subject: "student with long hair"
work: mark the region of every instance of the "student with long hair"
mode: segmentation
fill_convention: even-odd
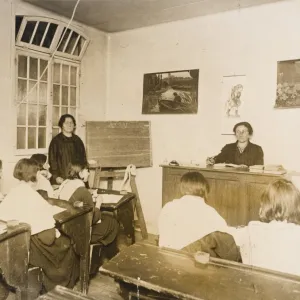
[[[55,222],[53,215],[62,211],[62,208],[50,205],[35,189],[39,167],[38,163],[35,160],[26,158],[19,160],[14,169],[13,176],[19,180],[19,184],[8,193],[0,205],[0,219],[7,221],[10,220],[17,220],[29,224],[31,228],[31,237],[29,263],[33,266],[40,267],[43,272],[43,285],[46,290],[50,290],[59,284],[70,288],[74,286],[79,276],[79,260],[70,241],[66,236],[60,235],[59,231],[54,228]]]
[[[261,197],[261,205],[259,213],[260,221],[251,221],[245,228],[230,228],[229,233],[233,235],[238,246],[240,247],[243,263],[256,266],[293,274],[300,275],[299,252],[300,254],[300,191],[294,186],[292,182],[285,179],[278,179],[270,184],[263,193]]]
[[[105,254],[109,258],[113,257],[117,252],[116,238],[119,230],[119,224],[116,219],[109,215],[101,214],[100,209],[100,201],[94,205],[92,194],[86,187],[89,175],[89,171],[86,165],[79,162],[71,162],[68,166],[67,179],[63,181],[58,190],[55,196],[59,199],[67,200],[74,205],[76,203],[82,203],[87,206],[94,206],[94,214],[92,224],[91,244],[99,243],[103,245]]]

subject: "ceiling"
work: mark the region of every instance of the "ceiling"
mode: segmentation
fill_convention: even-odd
[[[77,8],[74,19],[105,32],[116,32],[154,25],[164,23],[175,21],[232,10],[274,2],[285,1],[283,0],[81,0]],[[24,0],[24,1],[70,18],[77,0]]]

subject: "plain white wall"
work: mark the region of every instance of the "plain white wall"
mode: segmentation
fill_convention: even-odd
[[[161,208],[161,192],[162,178],[160,164],[166,159],[187,162],[194,160],[204,162],[207,156],[217,154],[223,145],[234,140],[232,136],[221,135],[221,85],[223,75],[243,74],[247,75],[247,85],[245,89],[245,119],[253,125],[255,133],[252,141],[263,146],[265,154],[265,163],[280,163],[290,170],[300,170],[300,140],[298,130],[300,123],[300,109],[274,109],[276,93],[277,61],[300,58],[300,36],[297,31],[300,26],[300,0],[294,0],[260,6],[140,29],[110,35],[107,112],[106,120],[152,120],[153,168],[139,170],[137,177],[143,208],[149,231],[157,232],[156,222]],[[186,69],[200,69],[198,102],[199,101],[198,115],[141,115],[143,92],[143,73],[170,71]]]
[[[15,135],[16,137],[14,104],[15,66],[14,62],[15,54],[15,50],[14,46],[15,40],[14,32],[15,20],[15,15],[45,16],[58,19],[68,23],[68,19],[18,0],[0,0],[0,38],[2,43],[0,61],[1,66],[0,73],[0,86],[1,92],[0,103],[1,107],[0,114],[0,130],[1,138],[0,157],[3,161],[3,176],[1,184],[1,191],[5,193],[17,182],[13,179],[12,172],[15,164],[21,157],[15,155]],[[85,130],[84,125],[86,120],[102,120],[105,118],[107,86],[107,48],[108,38],[107,34],[74,21],[73,25],[80,28],[91,40],[83,59],[81,65],[80,107],[77,133],[85,140]]]

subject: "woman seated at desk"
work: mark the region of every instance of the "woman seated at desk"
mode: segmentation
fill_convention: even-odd
[[[253,221],[249,222],[248,226],[241,228],[229,228],[228,232],[233,236],[237,244],[240,248],[243,263],[260,267],[297,275],[300,276],[300,263],[299,259],[300,247],[300,192],[290,181],[283,179],[278,179],[269,185],[262,195],[261,202],[261,206],[259,214],[261,221]]]
[[[15,165],[13,176],[21,182],[8,193],[0,205],[0,219],[7,221],[10,220],[17,220],[29,224],[31,228],[31,233],[29,263],[31,266],[40,267],[43,271],[43,285],[46,290],[52,290],[57,284],[72,288],[75,284],[79,276],[79,260],[68,237],[62,235],[54,228],[55,222],[53,215],[62,211],[63,209],[59,207],[50,205],[34,188],[37,181],[37,174],[39,170],[38,163],[32,159],[22,159]]]
[[[251,125],[247,122],[241,122],[234,125],[233,131],[237,139],[236,143],[233,143],[225,145],[217,156],[211,157],[206,160],[207,165],[213,165],[217,163],[227,163],[232,164],[249,166],[256,165],[264,165],[264,156],[262,148],[258,145],[251,143],[250,139],[253,134],[253,129]]]
[[[63,181],[59,188],[55,193],[57,198],[67,200],[73,204],[79,202],[83,202],[83,205],[92,206],[94,205],[92,196],[89,190],[85,186],[88,181],[89,173],[87,166],[79,162],[73,162],[68,164],[67,173],[67,179]],[[94,215],[92,224],[91,244],[97,244],[99,243],[103,245],[106,257],[110,259],[112,257],[117,254],[116,238],[119,231],[119,225],[116,219],[109,215],[101,214],[100,209],[101,201],[96,201],[94,211]],[[91,270],[92,274],[93,270]]]

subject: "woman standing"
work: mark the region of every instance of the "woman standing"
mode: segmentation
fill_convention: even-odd
[[[241,122],[234,125],[233,131],[236,137],[237,141],[234,143],[228,144],[223,147],[221,151],[218,155],[213,157],[209,157],[206,161],[207,165],[213,165],[216,163],[230,163],[232,164],[249,166],[256,165],[264,165],[264,154],[262,148],[258,145],[251,143],[250,140],[253,134],[253,129],[251,125],[247,122]]]
[[[67,168],[69,163],[76,161],[78,161],[84,165],[87,165],[87,161],[85,147],[81,139],[74,132],[76,128],[76,123],[75,119],[72,115],[68,114],[63,114],[60,118],[58,125],[61,129],[61,132],[53,138],[50,144],[49,149],[49,157],[50,171],[52,175],[52,184],[61,184],[67,177]]]

